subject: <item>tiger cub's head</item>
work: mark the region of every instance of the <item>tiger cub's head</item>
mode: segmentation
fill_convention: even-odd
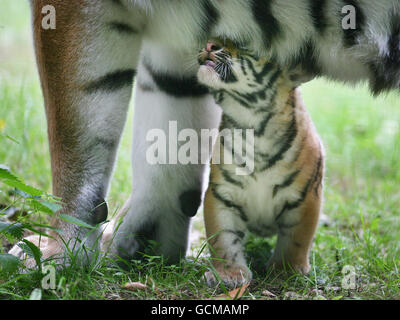
[[[295,68],[288,70],[283,70],[274,63],[263,57],[259,57],[246,49],[234,44],[228,40],[210,40],[207,45],[199,54],[199,60],[200,68],[198,72],[198,78],[199,82],[216,91],[223,90],[249,94],[263,90],[271,89],[278,80],[292,89],[312,79],[311,76]]]
[[[213,40],[208,42],[206,47],[199,54],[199,59],[200,68],[198,72],[198,78],[199,82],[215,90],[235,91],[245,93],[253,92],[267,87],[268,83],[277,79],[283,73],[277,66],[263,58],[258,57],[245,49],[239,47],[227,40],[222,44],[223,41]]]

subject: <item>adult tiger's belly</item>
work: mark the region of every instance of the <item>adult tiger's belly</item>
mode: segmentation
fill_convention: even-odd
[[[207,20],[198,1],[164,1],[167,3],[158,6],[149,19],[146,31],[144,37],[149,41],[153,41],[168,47],[171,49],[187,52],[196,53],[202,43],[203,47],[208,36],[204,30],[204,26],[207,22]]]

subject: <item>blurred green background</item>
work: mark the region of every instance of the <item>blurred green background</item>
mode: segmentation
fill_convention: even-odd
[[[358,86],[354,88],[323,80],[317,80],[303,86],[303,94],[309,111],[326,147],[325,214],[331,218],[332,224],[329,229],[319,229],[314,250],[326,261],[335,261],[334,253],[338,248],[347,252],[348,261],[375,268],[371,273],[383,282],[387,282],[387,274],[382,275],[377,271],[384,266],[396,273],[398,286],[398,259],[400,252],[400,105],[399,94],[393,93],[374,98],[370,94],[366,86]],[[51,193],[50,165],[44,109],[34,57],[31,37],[29,3],[23,0],[0,0],[0,163],[8,166],[28,183]],[[116,211],[128,197],[131,186],[130,151],[132,124],[132,105],[125,129],[108,200],[112,212]],[[202,238],[202,221],[197,217],[196,226]],[[7,139],[6,134],[18,142]],[[367,242],[365,231],[370,235]],[[328,253],[330,247],[334,252]]]

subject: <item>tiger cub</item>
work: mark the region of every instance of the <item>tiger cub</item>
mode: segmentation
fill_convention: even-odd
[[[243,164],[234,162],[224,163],[224,153],[228,152],[237,153],[229,139],[217,139],[213,152],[213,159],[220,158],[220,164],[211,163],[210,183],[205,198],[204,210],[206,231],[214,266],[225,286],[234,287],[250,282],[252,274],[246,264],[244,253],[244,239],[249,231],[261,236],[278,235],[275,251],[268,264],[269,268],[290,270],[306,274],[310,271],[309,254],[321,210],[322,196],[322,183],[324,167],[324,152],[320,139],[306,110],[298,87],[300,78],[291,72],[279,69],[276,65],[225,42],[223,46],[219,41],[210,41],[199,56],[200,68],[198,72],[199,81],[210,88],[216,96],[217,101],[223,110],[220,132],[239,128],[244,130],[253,129],[253,137],[250,144],[254,144],[254,154],[250,160],[254,161],[253,171],[249,170],[247,175],[237,169],[244,169]],[[205,276],[209,285],[215,285],[217,281],[212,272],[208,272]],[[242,135],[242,144],[248,144],[247,137]]]

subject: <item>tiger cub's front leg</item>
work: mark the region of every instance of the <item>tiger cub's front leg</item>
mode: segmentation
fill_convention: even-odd
[[[251,280],[252,274],[247,265],[244,253],[244,242],[247,231],[247,227],[243,219],[241,208],[230,199],[224,186],[219,186],[218,182],[223,182],[221,178],[221,173],[217,165],[212,165],[210,184],[205,196],[204,207],[204,216],[208,241],[212,259],[212,263],[216,271],[223,282],[227,287],[232,288],[246,284]],[[208,272],[204,275],[209,286],[214,286],[219,282],[213,272]]]

